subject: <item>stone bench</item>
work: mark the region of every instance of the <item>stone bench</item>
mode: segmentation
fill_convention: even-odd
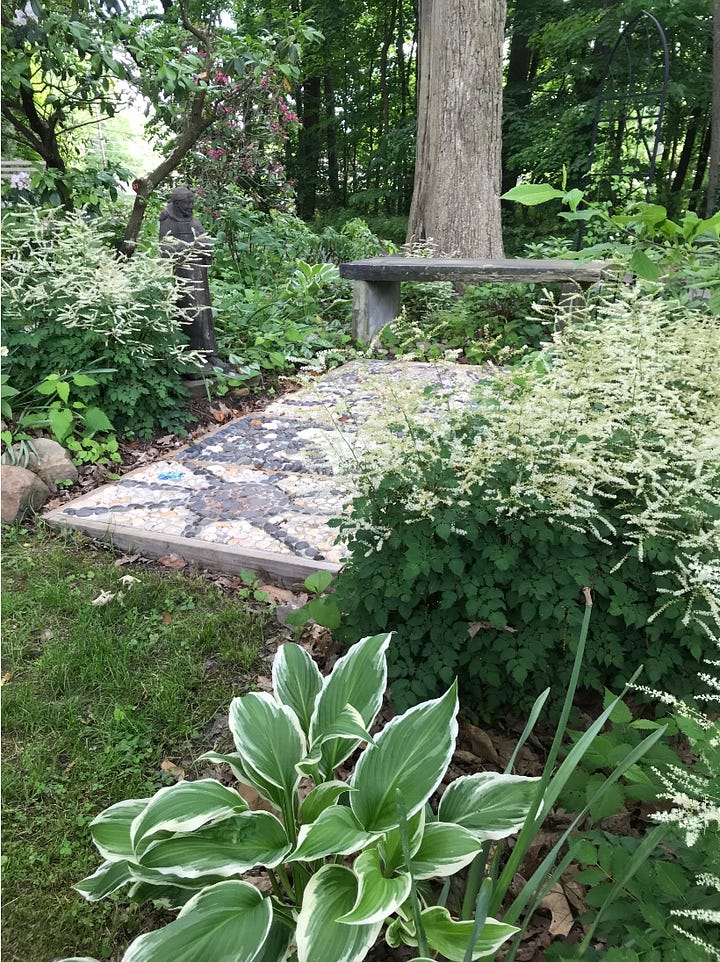
[[[569,291],[588,288],[610,274],[608,263],[598,261],[585,263],[558,259],[511,259],[475,260],[397,256],[391,255],[371,258],[340,264],[340,277],[354,281],[354,291],[352,333],[355,340],[368,343],[380,329],[401,312],[400,284],[404,281],[421,282],[446,281],[465,284],[497,283],[502,282],[551,284],[558,283]]]

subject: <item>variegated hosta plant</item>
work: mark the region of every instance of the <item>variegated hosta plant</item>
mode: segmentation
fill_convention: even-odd
[[[118,802],[90,823],[94,841],[105,861],[98,871],[76,887],[89,900],[100,899],[127,885],[134,899],[155,899],[181,911],[165,928],[138,937],[123,955],[123,962],[346,962],[365,959],[385,925],[389,944],[421,945],[417,953],[449,960],[491,958],[518,929],[492,918],[456,921],[443,906],[426,903],[416,881],[450,876],[471,863],[486,840],[500,839],[520,830],[535,800],[538,779],[483,772],[456,779],[445,791],[435,813],[428,804],[451,761],[456,739],[458,705],[455,684],[440,698],[423,703],[392,719],[378,735],[370,734],[386,685],[386,652],[391,635],[375,635],[356,643],[325,678],[302,647],[289,643],[280,648],[273,667],[274,694],[254,693],[233,699],[228,720],[237,751],[229,756],[211,752],[203,758],[230,766],[239,782],[253,787],[274,809],[252,812],[237,791],[209,778],[160,789],[153,797]],[[361,744],[366,743],[349,780],[336,780],[335,771]],[[265,869],[271,885],[257,888],[244,875],[258,879],[258,866]]]

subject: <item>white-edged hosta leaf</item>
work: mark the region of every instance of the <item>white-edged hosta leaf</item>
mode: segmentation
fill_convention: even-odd
[[[383,861],[385,874],[389,875],[399,868],[404,868],[405,862],[400,830],[396,828],[384,834],[379,841],[378,846],[381,857]],[[409,848],[411,857],[416,853],[420,846],[424,835],[426,818],[426,807],[422,806],[411,818],[407,819],[407,825]]]
[[[413,946],[417,945],[417,941],[414,934],[415,933],[414,924],[410,921],[401,917],[395,917],[389,924],[385,932],[385,942],[392,948],[398,948],[400,945],[405,944]]]
[[[411,872],[415,879],[428,879],[434,877],[444,877],[455,874],[470,863],[481,848],[481,844],[471,832],[461,826],[438,822],[433,822],[426,825],[421,844],[411,860]]]
[[[61,962],[99,962],[95,959],[90,957],[85,956],[81,957],[73,956],[58,961]]]
[[[276,698],[293,709],[297,716],[306,735],[309,731],[311,719],[316,699],[323,685],[323,678],[315,662],[301,645],[291,642],[287,642],[278,649],[272,668],[272,680]]]
[[[183,907],[176,919],[161,929],[141,936],[132,943],[122,958],[122,962],[197,962],[201,960],[216,962],[255,962],[269,931],[272,918],[271,902],[250,884],[239,880],[228,880],[202,890]]]
[[[260,953],[254,962],[285,962],[289,955],[290,945],[293,933],[290,927],[274,918]]]
[[[472,934],[474,924],[473,920],[465,921],[454,921],[447,910],[437,905],[422,912],[421,917],[428,944],[430,948],[441,953],[443,957],[451,962],[463,962]],[[499,948],[518,931],[517,927],[488,918],[474,944],[471,956],[473,960],[489,956],[493,958]]]
[[[151,800],[149,797],[142,799],[130,799],[116,803],[103,811],[90,822],[90,830],[94,842],[103,857],[110,861],[127,860],[134,861],[134,854],[131,839],[131,827],[135,818],[142,813]]]
[[[336,662],[331,673],[324,681],[323,686],[317,698],[310,725],[310,740],[312,744],[320,742],[326,733],[349,704],[358,711],[366,729],[370,728],[381,706],[387,680],[386,650],[390,642],[391,634],[380,634],[362,639],[350,648],[347,653]],[[322,743],[322,774],[327,776],[352,753],[362,739],[351,740],[344,738],[330,740]]]
[[[383,875],[379,853],[376,847],[371,847],[362,852],[355,861],[353,868],[358,880],[358,895],[354,906],[349,912],[339,918],[339,921],[352,925],[384,922],[409,896],[411,885],[410,874],[402,873],[387,878]]]
[[[242,784],[252,787],[267,801],[271,802],[275,807],[280,808],[278,804],[272,800],[271,795],[277,795],[277,787],[254,771],[249,772],[243,765],[243,760],[238,753],[225,754],[210,751],[200,756],[198,760],[205,760],[220,764],[227,764],[231,769],[235,778]]]
[[[341,781],[322,782],[314,787],[308,794],[302,802],[300,812],[302,824],[308,825],[315,821],[324,810],[335,804],[340,796],[350,790],[348,785]]]
[[[306,740],[297,716],[291,708],[277,702],[268,692],[254,692],[232,700],[230,707],[229,724],[245,773],[251,780],[257,772],[273,802],[282,807],[283,802],[294,794],[301,777],[296,767],[306,754]]]
[[[134,880],[130,868],[126,861],[106,861],[91,875],[72,886],[87,900],[93,902],[103,898]]]
[[[328,723],[326,727],[313,744],[310,755],[315,755],[318,747],[335,738],[353,740],[356,746],[360,740],[373,744],[374,740],[372,736],[366,729],[361,713],[351,705],[347,705],[333,721]]]
[[[398,825],[397,794],[401,794],[408,819],[423,806],[440,783],[452,756],[458,729],[456,716],[458,708],[456,683],[440,698],[423,703],[392,719],[375,740],[375,747],[370,746],[362,753],[350,783],[356,791],[350,794],[350,805],[361,825],[369,832],[386,832]]]
[[[281,862],[291,848],[283,824],[273,815],[263,811],[251,812],[246,812],[186,835],[178,835],[158,841],[147,850],[140,861],[140,866],[162,874],[169,874],[191,879],[206,876],[228,877],[242,874],[258,864],[271,868]]]
[[[229,818],[247,810],[247,803],[237,792],[212,779],[202,779],[195,781],[182,781],[159,790],[133,822],[131,828],[131,840],[136,860],[139,860],[154,840],[165,833],[191,833],[208,823]]]
[[[302,905],[297,921],[296,937],[298,962],[359,962],[365,958],[368,951],[375,941],[382,926],[382,922],[365,925],[346,925],[336,920],[351,909],[357,898],[357,879],[351,870],[339,865],[326,865],[312,877],[304,893]]]
[[[440,821],[460,824],[473,833],[478,840],[505,838],[521,829],[531,807],[535,804],[539,779],[517,775],[488,772],[481,772],[459,778],[449,784],[439,804],[438,817]]]
[[[146,901],[152,901],[161,908],[178,910],[184,906],[191,898],[201,890],[211,884],[215,884],[225,880],[220,878],[209,881],[205,879],[199,880],[190,880],[186,886],[181,886],[167,883],[167,878],[159,876],[164,884],[154,884],[144,881],[136,881],[128,891],[128,898],[139,904]]]
[[[322,812],[313,823],[301,827],[295,851],[288,856],[287,861],[311,861],[331,855],[344,855],[360,850],[372,842],[377,836],[365,831],[355,818],[351,810],[345,806],[333,805]]]

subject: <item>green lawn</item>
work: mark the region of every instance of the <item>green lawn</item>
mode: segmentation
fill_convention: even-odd
[[[96,868],[101,860],[89,841],[88,822],[107,805],[125,798],[146,796],[175,780],[160,768],[165,759],[197,775],[191,760],[212,746],[231,698],[251,688],[270,620],[269,613],[226,595],[205,579],[114,563],[114,556],[72,539],[5,527],[3,537],[3,615],[2,694],[3,754],[3,912],[2,947],[4,962],[41,962],[71,954],[113,959],[140,930],[157,926],[145,908],[128,911],[120,900],[88,905],[70,886]],[[104,605],[91,604],[104,592],[125,592]],[[127,574],[140,580],[124,586],[120,579]]]

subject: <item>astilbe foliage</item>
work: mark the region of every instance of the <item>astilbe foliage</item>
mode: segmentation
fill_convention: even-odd
[[[2,322],[3,342],[9,351],[5,368],[17,390],[27,390],[50,374],[82,369],[94,374],[96,385],[85,389],[84,400],[101,407],[119,433],[147,434],[156,429],[174,430],[182,425],[186,395],[180,375],[196,368],[197,359],[188,349],[170,261],[140,251],[131,259],[118,254],[109,243],[110,233],[85,215],[16,207],[5,217],[2,286],[4,306]]]
[[[338,583],[338,601],[345,614],[346,638],[370,627],[397,631],[396,654],[390,665],[396,702],[427,695],[458,673],[465,704],[488,717],[509,709],[520,710],[548,683],[561,688],[570,671],[574,638],[581,618],[580,587],[589,583],[595,596],[596,628],[583,671],[583,684],[598,689],[621,685],[641,662],[651,685],[672,677],[674,695],[686,694],[708,645],[720,593],[720,445],[720,378],[715,360],[720,350],[720,326],[714,317],[626,289],[581,315],[576,301],[573,317],[542,356],[511,372],[497,372],[485,382],[472,409],[448,415],[442,423],[413,414],[401,444],[396,433],[378,431],[365,456],[352,516],[342,524],[352,555]],[[559,308],[550,304],[540,311],[553,316]]]

